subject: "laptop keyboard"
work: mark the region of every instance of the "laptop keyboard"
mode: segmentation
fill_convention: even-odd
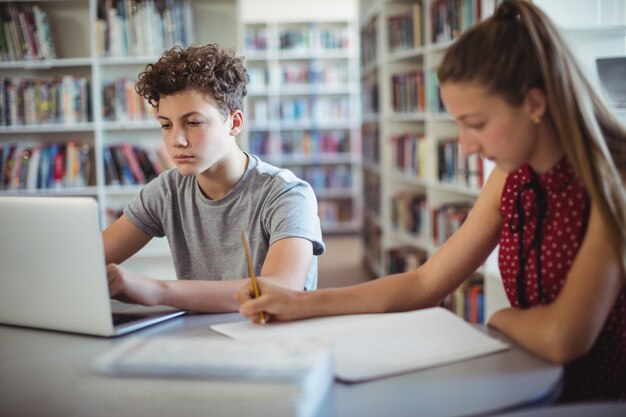
[[[113,322],[114,326],[116,326],[124,324],[142,319],[147,317],[145,315],[135,314],[116,313],[112,313]]]

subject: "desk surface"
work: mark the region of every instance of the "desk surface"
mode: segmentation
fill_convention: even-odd
[[[233,416],[232,410],[216,409],[211,402],[211,396],[215,391],[209,383],[202,381],[114,378],[97,375],[91,369],[94,359],[125,339],[108,339],[0,325],[0,410],[7,415],[20,416],[136,416]],[[479,414],[553,400],[559,393],[562,368],[546,362],[513,345],[509,350],[462,362],[364,383],[352,384],[335,383],[320,410],[319,417],[381,416],[392,415],[396,417],[422,415],[437,417]],[[193,315],[177,318],[133,334],[145,336],[172,335],[224,337],[210,330],[209,325],[242,320],[241,315],[233,314]],[[264,416],[263,410],[255,409],[255,417]]]

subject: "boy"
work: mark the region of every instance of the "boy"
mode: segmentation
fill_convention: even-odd
[[[157,62],[149,65],[139,76],[136,91],[156,108],[165,144],[177,167],[162,174],[144,187],[125,209],[123,215],[103,232],[110,295],[114,298],[146,305],[162,304],[199,312],[217,312],[236,311],[238,306],[232,296],[249,275],[241,235],[242,228],[247,231],[255,273],[278,285],[293,289],[315,289],[317,284],[317,264],[315,256],[324,252],[315,196],[310,186],[287,170],[276,168],[240,150],[235,139],[245,125],[242,107],[248,76],[241,59],[214,44],[185,48],[175,47],[165,52]],[[118,265],[138,251],[154,236],[167,236],[172,253],[178,281],[160,281],[134,274]]]

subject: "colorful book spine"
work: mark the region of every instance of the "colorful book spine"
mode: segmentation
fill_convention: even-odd
[[[467,202],[460,202],[458,203],[450,203],[437,207],[432,210],[432,238],[435,245],[441,245],[462,225],[473,206],[473,203]]]
[[[318,203],[318,213],[321,223],[327,226],[339,225],[353,219],[353,211],[352,200],[348,199],[338,199],[336,200],[320,200]]]
[[[419,249],[414,247],[401,247],[392,249],[387,252],[387,274],[393,274],[407,272],[417,269],[421,265],[426,262],[428,257],[425,251]]]
[[[418,70],[402,73],[394,74],[391,79],[392,85],[392,103],[394,112],[402,113],[425,112],[425,103],[426,97],[423,72]]]
[[[118,185],[140,185],[145,184],[158,176],[165,169],[170,169],[169,161],[164,161],[160,156],[162,151],[149,148],[145,148],[127,143],[104,146],[102,152],[105,171],[105,181],[107,185],[117,186]]]
[[[394,229],[416,237],[421,237],[426,227],[428,213],[425,194],[409,194],[401,192],[394,195],[391,200],[391,223]]]
[[[70,124],[87,122],[91,120],[91,114],[89,84],[89,79],[82,77],[74,77],[69,74],[60,78],[23,78],[15,82],[10,78],[0,79],[0,97],[2,112],[0,119],[1,124],[7,126],[13,126],[62,123]]]
[[[169,45],[177,45],[186,46],[192,43],[194,29],[193,8],[189,0],[170,0],[164,4],[151,0],[140,1],[134,0],[123,0],[115,1],[107,0],[101,2],[98,12],[97,19],[93,27],[96,34],[98,52],[100,56],[158,55]]]
[[[457,138],[448,138],[439,140],[437,147],[438,179],[442,182],[461,185],[474,189],[480,189],[483,185],[484,179],[483,160],[479,154],[474,154],[464,157]]]
[[[421,3],[414,3],[408,10],[401,14],[391,16],[387,18],[388,44],[390,52],[394,52],[416,48],[423,46],[422,35],[422,14]]]
[[[423,134],[408,133],[394,136],[391,139],[395,149],[395,164],[396,170],[411,177],[425,178],[426,174],[426,148],[427,144]]]
[[[370,25],[361,30],[360,36],[361,40],[361,64],[364,68],[377,62],[378,56],[377,37],[377,30],[375,25]]]
[[[156,109],[149,104],[144,98],[139,96],[135,90],[135,82],[129,78],[121,77],[103,85],[102,93],[103,101],[102,109],[104,120],[111,121],[129,121],[152,120],[156,117]]]
[[[435,43],[449,41],[457,38],[464,31],[475,24],[480,17],[481,7],[481,0],[434,0],[431,4],[430,14],[431,16],[431,42]]]
[[[445,298],[441,304],[441,306],[448,309],[460,317],[473,324],[484,324],[485,317],[484,298],[484,278],[482,274],[478,273],[474,273],[456,290]]]
[[[65,189],[81,187],[93,184],[94,178],[92,159],[92,146],[71,140],[65,143],[46,143],[34,146],[25,146],[13,143],[0,146],[0,173],[2,173],[0,183],[0,190],[27,190],[31,191],[48,188]]]

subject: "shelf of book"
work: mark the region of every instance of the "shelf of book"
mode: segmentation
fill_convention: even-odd
[[[331,20],[242,21],[243,49],[250,77],[250,93],[247,100],[248,129],[243,141],[250,152],[275,165],[288,168],[312,185],[318,199],[320,218],[324,232],[353,232],[360,229],[362,211],[361,184],[360,126],[358,64],[358,48],[356,42],[356,23],[349,20]]]
[[[362,89],[372,97],[363,101],[364,120],[362,125],[364,158],[363,171],[365,200],[367,204],[363,239],[366,263],[376,276],[414,269],[434,253],[450,234],[459,227],[479,193],[485,176],[483,161],[462,158],[455,140],[457,133],[454,121],[445,111],[439,97],[435,71],[444,51],[465,28],[470,27],[493,2],[481,0],[448,1],[444,0],[376,1],[361,1],[362,50],[370,51],[362,60]],[[481,267],[468,286],[473,289],[465,295],[466,288],[459,289],[452,300],[447,300],[448,307],[468,319],[479,321],[484,318],[482,279],[485,269]],[[471,316],[458,305],[471,294]],[[376,210],[369,208],[376,201]]]

